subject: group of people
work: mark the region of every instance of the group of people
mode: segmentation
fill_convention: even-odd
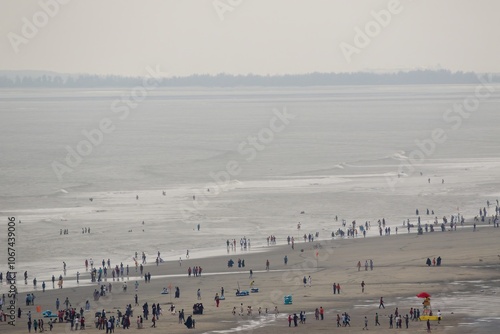
[[[244,316],[245,314],[248,316],[253,316],[253,309],[251,305],[247,305],[246,309],[246,313],[245,311],[244,304],[240,302],[239,312],[237,312],[237,306],[233,307],[232,314],[235,317],[237,313],[240,316]],[[263,312],[262,307],[258,307],[257,312],[258,312],[258,316],[260,316],[265,312],[266,316],[268,313],[268,308],[266,308]],[[278,308],[279,307],[275,306],[274,311],[275,318],[277,318],[279,314]]]
[[[271,235],[267,237],[267,244],[268,246],[273,245],[277,244],[276,243],[276,236],[272,235]]]
[[[241,240],[239,241],[240,245],[240,250],[246,250],[250,248],[251,247],[251,243],[249,238],[245,238],[247,237],[245,236],[239,239]],[[231,242],[228,238],[226,241],[227,252],[229,253],[229,250],[236,251],[236,246],[237,242],[234,238]],[[268,239],[268,243],[269,245],[269,241]]]
[[[370,270],[373,270],[374,266],[373,260],[371,259],[369,260],[365,260],[364,267],[366,272],[367,271],[369,266]],[[361,261],[358,261],[357,266],[359,272],[361,269]]]
[[[60,229],[60,235],[68,235],[69,233],[69,229]]]
[[[439,255],[438,258],[434,257],[432,261],[431,262],[430,258],[427,258],[426,263],[426,265],[430,267],[431,265],[434,266],[441,266],[442,259]]]
[[[35,305],[34,303],[35,301],[35,297],[34,293],[28,293],[25,300],[26,302],[26,306]]]
[[[336,323],[337,327],[347,327],[347,326],[351,327],[350,322],[351,322],[351,318],[349,314],[346,312],[342,313],[342,315],[338,314],[337,313],[336,319]]]
[[[290,313],[287,318],[289,327],[292,327],[292,322],[294,327],[297,327],[299,323],[302,324],[306,324],[306,312],[301,310],[298,316],[297,313],[293,313],[293,315]],[[315,319],[318,320],[324,320],[324,311],[323,307],[318,307],[320,308],[316,308],[314,313],[315,315]]]
[[[90,227],[86,228],[88,227],[82,227],[82,234],[89,233],[90,233]]]
[[[201,276],[203,270],[201,266],[193,266],[193,268],[189,267],[188,267],[187,271],[188,275],[188,277],[191,277],[192,274],[195,277]]]
[[[45,331],[44,324],[44,320],[42,319],[36,319],[32,321],[32,320],[33,319],[29,318],[27,323],[28,327],[28,331],[30,334],[32,327],[34,331],[35,332],[40,332],[40,333]],[[51,332],[53,328],[53,324],[52,319],[49,319],[48,323],[49,327],[49,329]]]

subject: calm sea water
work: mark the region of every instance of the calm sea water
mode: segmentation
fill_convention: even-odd
[[[415,220],[415,209],[432,209],[437,217],[459,213],[469,216],[477,215],[479,208],[499,198],[500,153],[498,125],[500,121],[500,86],[492,86],[486,97],[464,107],[464,99],[472,103],[478,85],[434,86],[387,86],[299,88],[177,89],[158,89],[136,104],[126,104],[120,96],[130,94],[131,90],[0,90],[0,211],[5,223],[10,215],[22,221],[18,226],[18,267],[46,276],[62,268],[62,260],[74,271],[81,267],[85,258],[110,258],[114,261],[130,261],[135,250],[153,255],[160,249],[163,258],[179,258],[188,247],[194,257],[224,251],[226,239],[250,237],[253,246],[264,245],[266,236],[273,234],[280,238],[318,231],[324,239],[341,225],[333,218],[373,222],[384,217],[390,224],[399,225],[405,219]],[[100,135],[95,132],[104,121],[107,132]],[[68,151],[79,152],[80,160],[74,156],[67,162]],[[91,227],[91,234],[81,234],[82,227]],[[85,136],[84,131],[92,133],[94,144]],[[2,228],[1,243],[6,242],[6,231]],[[69,229],[69,235],[60,235],[60,229]],[[0,268],[5,267],[5,258],[0,257]],[[433,220],[431,216],[424,215],[423,220]],[[301,232],[295,228],[300,220]]]

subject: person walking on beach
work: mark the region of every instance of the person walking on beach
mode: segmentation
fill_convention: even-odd
[[[380,326],[379,320],[379,316],[378,313],[376,313],[375,318],[375,326]]]
[[[197,291],[197,299],[200,300],[201,300],[201,291],[199,288]]]
[[[363,293],[364,293],[365,287],[365,283],[363,280],[361,284],[362,292]]]
[[[341,284],[337,283],[337,293],[340,294],[340,285]]]
[[[368,330],[368,326],[367,328],[368,324],[368,320],[366,316],[364,318],[364,325],[363,330],[366,330],[364,329]]]
[[[266,260],[266,271],[269,271],[270,265],[270,264],[269,260]]]
[[[178,323],[181,324],[185,321],[184,316],[184,310],[183,308],[180,312],[179,310],[178,319]]]
[[[337,287],[336,289],[336,284],[334,281],[333,286],[333,294],[337,294],[336,293]]]
[[[381,308],[381,307],[385,309],[383,298],[383,297],[380,298],[379,309]]]
[[[361,267],[361,263],[359,260],[357,264],[358,272],[359,272]]]
[[[68,297],[67,296],[64,302],[65,306],[66,306],[66,310],[70,309],[69,308],[70,302]]]
[[[156,316],[157,315],[153,314],[152,321],[152,326],[150,327],[155,328],[156,328]]]
[[[244,315],[244,310],[243,303],[241,303],[240,306],[240,310],[239,315],[242,316]]]

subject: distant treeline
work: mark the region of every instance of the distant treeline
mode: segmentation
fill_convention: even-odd
[[[409,84],[472,84],[478,82],[478,74],[471,72],[453,72],[446,70],[418,70],[393,73],[374,73],[366,72],[344,73],[319,73],[267,76],[248,74],[250,75],[232,75],[228,74],[208,75],[192,75],[184,77],[172,77],[162,79],[159,86],[166,87],[184,87],[188,86],[211,87],[263,86],[321,86],[344,85],[386,85]],[[115,87],[128,87],[139,86],[143,84],[143,77],[130,77],[110,75],[105,76],[91,75],[72,75],[42,74],[34,76],[30,75],[17,75],[13,73],[6,75],[0,73],[0,87],[9,88],[37,87],[70,88]],[[493,82],[500,82],[500,75],[494,75]]]

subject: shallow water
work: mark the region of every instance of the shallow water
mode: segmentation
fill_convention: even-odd
[[[454,131],[443,118],[445,111],[474,92],[474,86],[453,86],[355,87],[264,89],[169,89],[155,91],[123,120],[110,106],[122,92],[110,90],[1,90],[0,155],[0,209],[3,217],[14,216],[23,222],[17,225],[17,271],[42,278],[60,274],[65,260],[70,276],[81,270],[85,259],[112,259],[112,265],[121,262],[132,265],[133,252],[146,252],[150,263],[158,250],[164,259],[179,259],[189,250],[192,258],[226,253],[226,239],[250,238],[253,250],[265,245],[267,235],[276,235],[282,244],[288,234],[302,241],[302,234],[319,232],[319,239],[326,239],[341,226],[340,220],[373,223],[367,236],[377,236],[376,221],[384,217],[393,230],[407,219],[416,224],[415,208],[419,208],[423,223],[433,221],[434,216],[422,214],[426,208],[433,209],[438,217],[459,212],[469,217],[475,216],[488,198],[493,204],[497,196],[500,177],[500,134],[497,130],[500,88]],[[116,127],[59,181],[51,165],[55,161],[64,162],[67,146],[74,148],[86,138],[81,131],[95,129],[103,118],[109,118]],[[414,172],[401,167],[418,147],[414,140],[427,140],[435,128],[445,128],[448,139],[420,163],[414,163]],[[294,116],[280,131],[265,132],[276,115],[274,108]],[[215,184],[214,175],[223,180],[229,161],[238,163],[239,171],[227,182]],[[253,155],[248,151],[250,140],[264,132],[268,135]],[[5,272],[6,258],[1,256],[0,271]],[[82,227],[91,227],[91,234],[81,234]],[[69,235],[60,235],[60,229],[69,229]],[[3,244],[7,234],[2,232],[0,239]],[[300,220],[301,231],[295,227]]]

